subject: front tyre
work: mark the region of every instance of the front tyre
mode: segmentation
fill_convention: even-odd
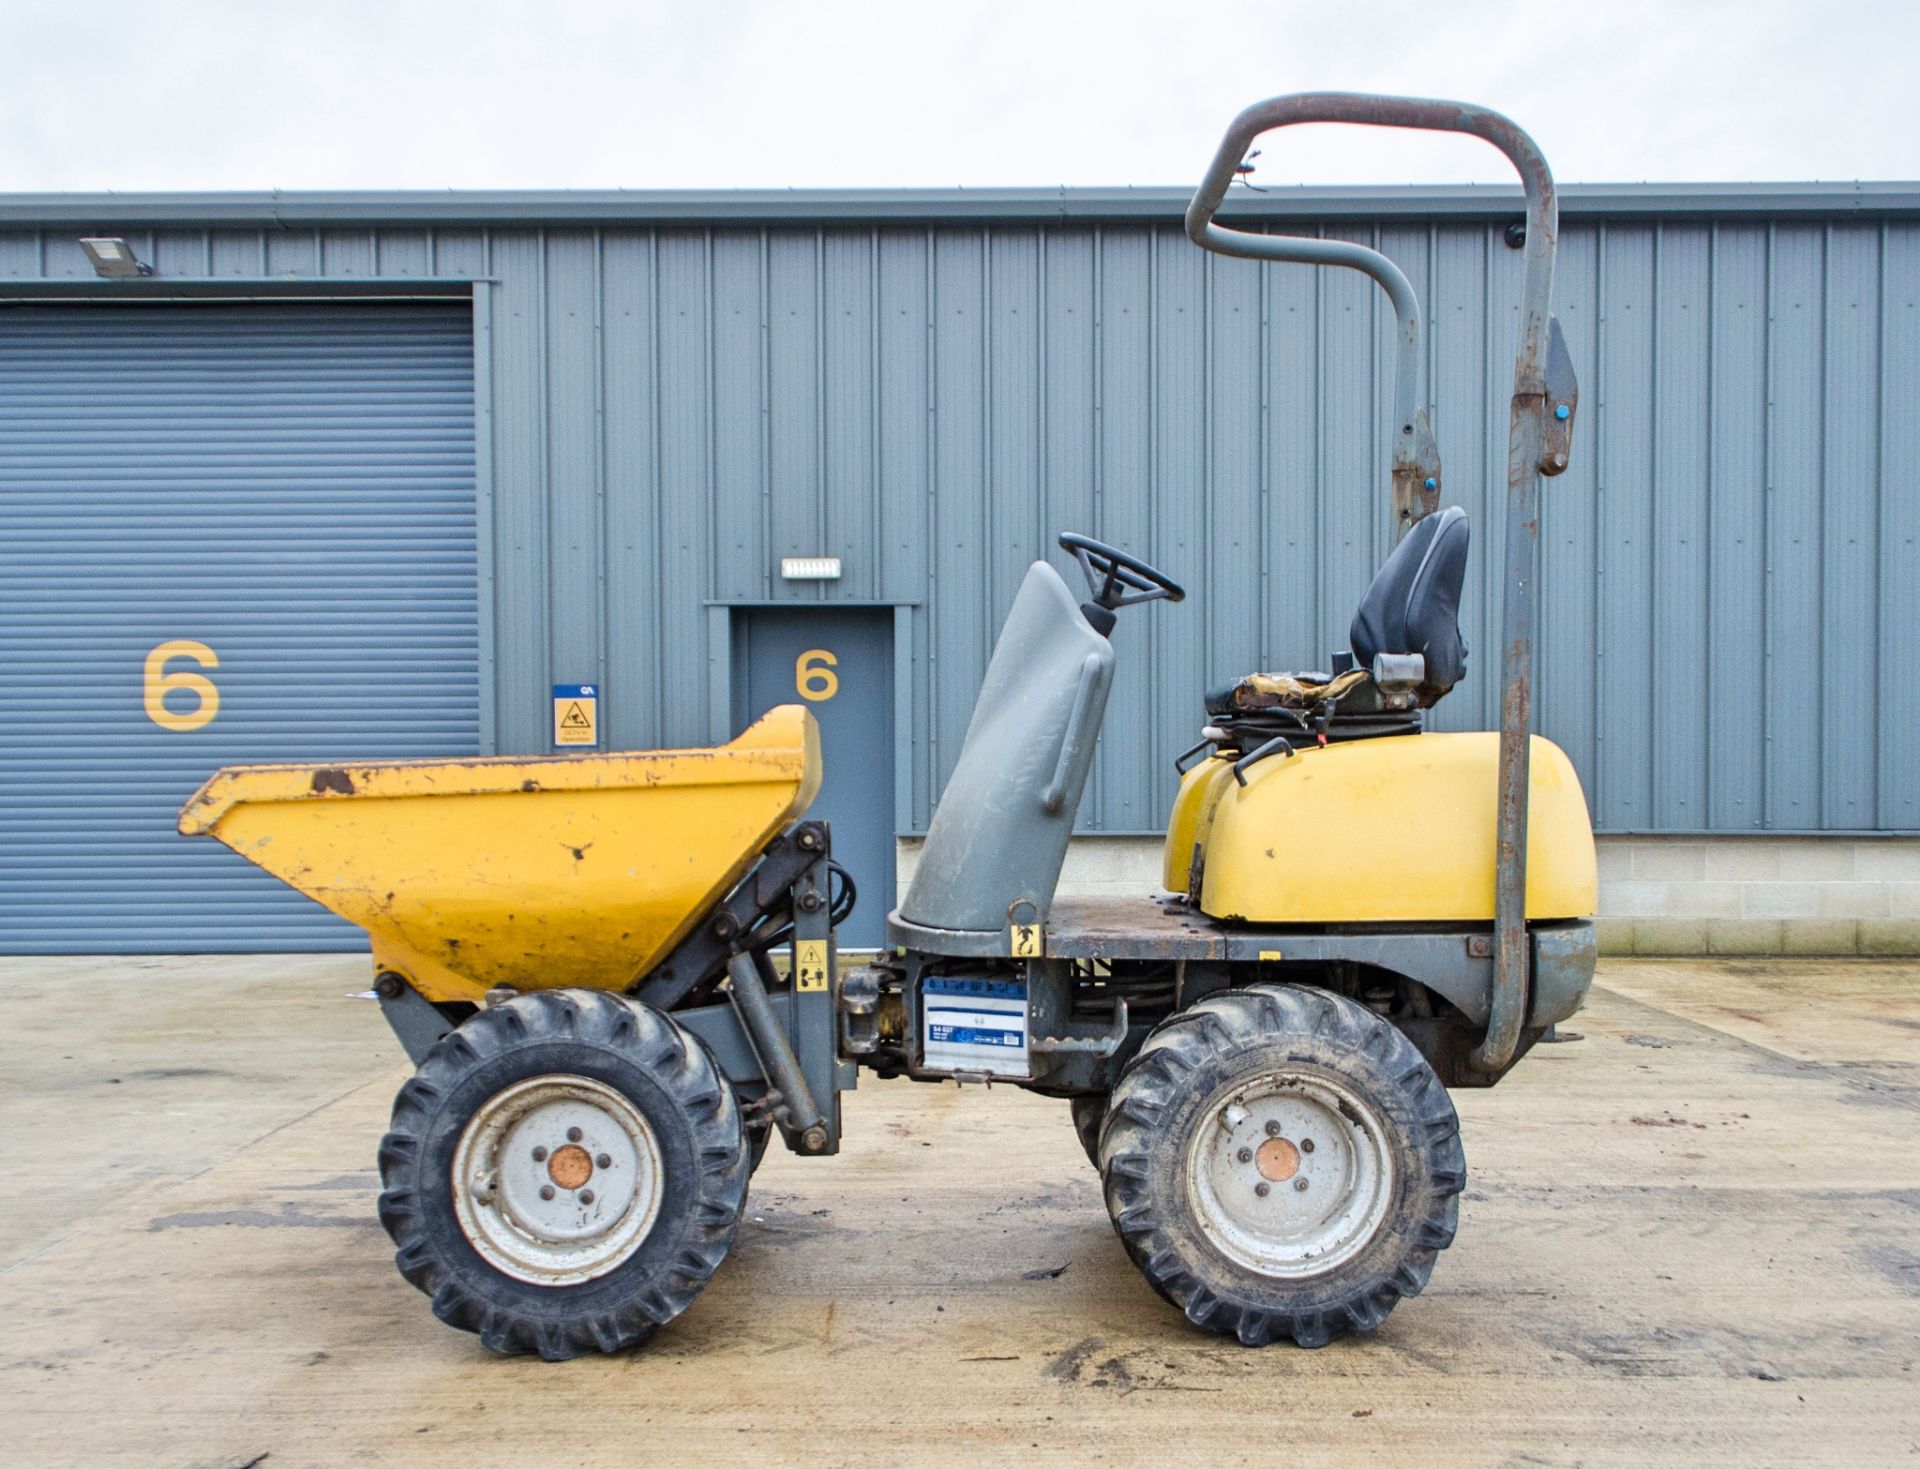
[[[627,998],[590,990],[529,993],[475,1015],[435,1046],[397,1096],[379,1157],[383,1186],[378,1209],[403,1276],[432,1298],[435,1315],[504,1354],[535,1351],[549,1361],[630,1347],[685,1310],[727,1253],[738,1225],[750,1169],[737,1101],[703,1045],[661,1012]]]
[[[1455,1112],[1444,1088],[1412,1043],[1382,1017],[1332,992],[1286,985],[1261,985],[1212,995],[1162,1023],[1130,1062],[1114,1089],[1101,1147],[1106,1200],[1117,1232],[1151,1285],[1197,1324],[1259,1346],[1284,1337],[1311,1348],[1379,1325],[1400,1299],[1424,1288],[1436,1257],[1454,1238],[1465,1167]]]

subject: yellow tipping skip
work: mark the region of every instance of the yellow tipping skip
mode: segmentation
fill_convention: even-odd
[[[822,781],[817,724],[803,706],[775,707],[729,745],[707,749],[581,756],[513,757],[359,765],[269,765],[221,769],[185,804],[178,825],[185,835],[210,835],[370,933],[376,971],[399,971],[432,1001],[478,1000],[496,984],[525,989],[570,987],[623,988],[648,972],[743,873],[772,837],[806,812]]]
[[[1218,918],[1268,923],[1491,921],[1494,907],[1497,734],[1435,733],[1302,748],[1294,757],[1272,756],[1249,768],[1244,789],[1232,778],[1231,761],[1216,756],[1188,771],[1175,802],[1163,860],[1163,879],[1169,891],[1187,892],[1196,844],[1202,848],[1201,911]],[[1562,750],[1536,736],[1531,742],[1527,914],[1533,920],[1591,916],[1597,897],[1596,859],[1587,807],[1576,773]]]

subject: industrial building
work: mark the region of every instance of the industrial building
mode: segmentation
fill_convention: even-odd
[[[710,744],[773,703],[806,698],[826,732],[825,813],[864,897],[844,940],[871,940],[958,750],[997,626],[1025,565],[1073,528],[1137,551],[1189,586],[1185,605],[1156,607],[1116,635],[1121,667],[1068,884],[1150,884],[1178,753],[1196,741],[1205,687],[1254,668],[1322,666],[1393,534],[1386,486],[1390,311],[1362,277],[1207,256],[1180,233],[1181,189],[839,193],[4,196],[0,211],[0,953],[233,952],[359,947],[364,937],[217,845],[178,840],[172,813],[220,764]],[[1566,188],[1556,303],[1583,387],[1572,469],[1545,489],[1536,726],[1573,756],[1600,831],[1605,942],[1642,951],[1920,952],[1920,679],[1920,184]],[[1469,187],[1246,191],[1239,219],[1370,243],[1399,261],[1422,294],[1446,502],[1469,510],[1477,537],[1463,619],[1478,668],[1434,714],[1437,728],[1493,727],[1499,522],[1518,273],[1515,190]],[[1276,833],[1312,861],[1313,832]]]

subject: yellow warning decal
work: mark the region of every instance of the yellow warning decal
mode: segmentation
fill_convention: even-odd
[[[1260,950],[1257,955],[1260,962],[1280,962],[1283,956],[1281,950]]]
[[[795,946],[795,980],[794,987],[797,992],[820,992],[828,989],[828,941],[823,939],[798,940]]]
[[[1009,955],[1015,958],[1042,958],[1043,950],[1041,924],[1010,924]]]
[[[553,690],[553,742],[556,747],[592,747],[598,745],[597,718],[599,686],[591,684],[576,685],[554,685]]]

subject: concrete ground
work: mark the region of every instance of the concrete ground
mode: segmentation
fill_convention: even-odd
[[[405,1068],[373,1005],[343,998],[366,983],[365,962],[347,958],[0,962],[0,1464],[27,1466],[582,1465],[737,1463],[1387,1464],[1913,1463],[1920,1455],[1920,963],[1608,961],[1577,1042],[1539,1049],[1496,1091],[1459,1096],[1471,1176],[1458,1238],[1427,1290],[1370,1337],[1318,1351],[1249,1351],[1191,1328],[1141,1283],[1119,1249],[1062,1105],[1018,1093],[871,1083],[847,1100],[848,1150],[836,1161],[768,1160],[732,1257],[690,1313],[637,1353],[560,1365],[497,1358],[441,1324],[395,1272],[374,1212],[373,1150]]]

